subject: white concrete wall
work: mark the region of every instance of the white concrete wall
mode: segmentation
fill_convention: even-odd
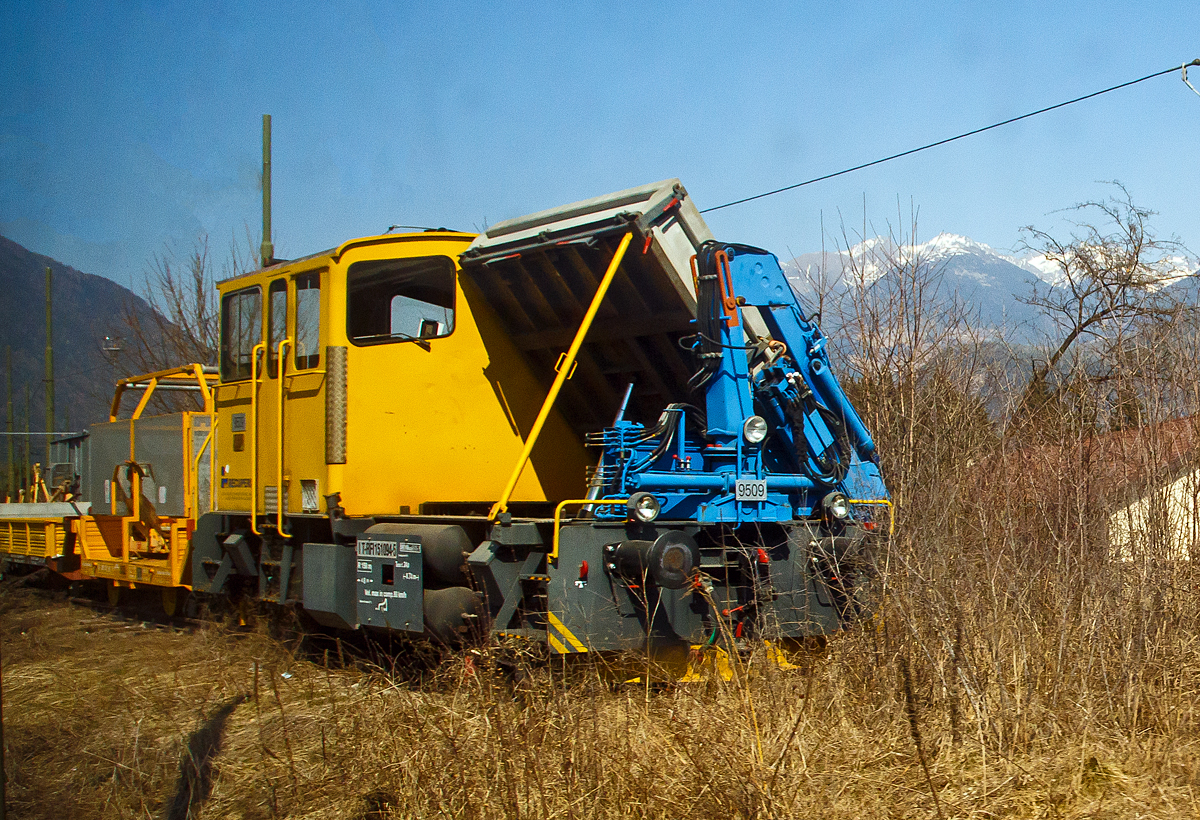
[[[1109,541],[1112,558],[1122,561],[1134,561],[1149,558],[1169,560],[1190,560],[1194,550],[1200,561],[1200,519],[1197,500],[1200,495],[1200,470],[1185,475],[1157,489],[1111,515],[1108,522]]]

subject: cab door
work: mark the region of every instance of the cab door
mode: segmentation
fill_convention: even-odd
[[[323,445],[324,403],[321,334],[321,282],[324,270],[309,270],[280,277],[268,283],[266,305],[266,339],[265,364],[257,401],[258,457],[258,495],[267,526],[286,527],[288,514],[319,513],[324,471]]]
[[[291,341],[288,331],[289,327],[290,277],[283,275],[268,280],[265,304],[266,337],[260,372],[254,423],[257,466],[255,483],[257,507],[269,519],[278,515],[281,488],[279,479],[281,422],[285,403],[282,399],[282,388],[286,381],[285,374],[281,373],[281,350],[285,364]],[[286,503],[287,494],[285,486],[281,491]]]
[[[328,491],[325,485],[326,472],[325,453],[325,375],[323,358],[322,285],[328,270],[322,269],[297,273],[291,278],[288,323],[289,334],[283,357],[278,356],[283,400],[282,425],[283,459],[275,465],[271,481],[280,487],[286,514],[314,514],[324,510],[321,499]]]
[[[265,343],[263,331],[263,288],[258,283],[223,293],[221,301],[221,335],[220,380],[215,401],[218,414],[217,452],[220,465],[217,489],[217,508],[225,510],[251,510],[254,496],[254,478],[258,464],[256,418]]]
[[[316,269],[280,272],[260,283],[225,293],[222,297],[221,381],[217,395],[219,472],[217,507],[223,510],[253,511],[266,518],[258,523],[268,528],[287,527],[287,514],[319,513],[327,475],[324,453],[325,397],[323,284],[329,268]]]

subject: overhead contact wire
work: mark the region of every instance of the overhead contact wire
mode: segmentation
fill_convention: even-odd
[[[1053,105],[918,147],[801,182],[701,210],[700,213],[707,213],[764,198],[884,163],[988,131],[1099,96],[1177,71],[1183,71],[1186,83],[1186,69],[1190,66],[1200,66],[1200,59],[1196,59],[1188,63],[1176,66]]]

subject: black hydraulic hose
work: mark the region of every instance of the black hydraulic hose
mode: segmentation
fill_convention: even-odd
[[[650,454],[631,468],[636,472],[646,469],[660,458],[665,455],[678,432],[679,422],[684,409],[684,405],[676,404],[671,404],[664,410],[659,424],[654,428],[663,434],[658,444]]]
[[[847,431],[840,418],[831,410],[818,402],[814,401],[817,411],[828,427],[834,439],[833,446],[837,453],[837,459],[828,473],[834,478],[834,483],[842,481],[848,472],[851,460],[851,454]]]
[[[679,338],[680,346],[691,351],[692,346],[684,343],[690,340],[701,340],[706,343],[721,349],[752,351],[760,349],[754,345],[728,345],[719,342],[702,333],[697,333]]]
[[[812,463],[820,472],[812,477],[820,483],[832,485],[842,481],[848,472],[851,460],[848,438],[844,425],[836,415],[822,404],[811,391],[805,391],[790,409],[797,457],[802,463]],[[829,458],[824,451],[819,452],[804,431],[805,418],[813,412],[820,416],[833,437],[834,458]]]
[[[719,337],[724,314],[721,300],[717,254],[724,247],[719,242],[711,241],[703,244],[696,255],[697,277],[697,318],[698,332],[691,350],[697,361],[697,370],[689,381],[689,388],[697,392],[708,383],[718,370],[722,353],[720,344],[713,341]]]

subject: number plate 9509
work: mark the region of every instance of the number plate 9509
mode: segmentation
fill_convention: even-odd
[[[767,484],[766,480],[740,479],[736,481],[735,490],[735,497],[737,501],[762,501],[766,500],[767,494]]]

